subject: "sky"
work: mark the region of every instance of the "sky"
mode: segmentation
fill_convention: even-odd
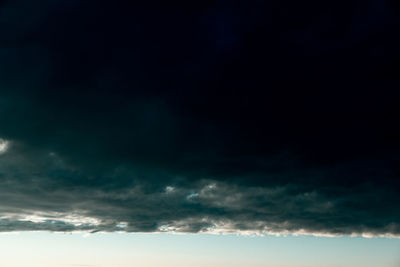
[[[136,234],[108,233],[87,235],[80,233],[68,234],[37,232],[24,233],[0,234],[1,267],[16,267],[22,266],[43,267],[91,266],[102,267],[122,267],[141,266],[146,267],[165,266],[226,267],[230,266],[281,267],[373,267],[379,266],[396,267],[400,264],[400,240],[384,238],[334,237],[288,236],[284,237],[194,234]]]
[[[18,247],[25,250],[27,263],[12,263],[23,259],[0,260],[0,266],[55,265],[56,258],[72,264],[115,266],[110,259],[119,254],[122,266],[135,266],[129,249],[140,243],[149,244],[141,253],[155,260],[161,255],[165,256],[163,265],[174,265],[173,255],[192,264],[207,261],[209,265],[268,266],[351,266],[376,263],[370,255],[379,252],[379,266],[395,267],[400,233],[400,177],[399,76],[396,70],[400,61],[398,29],[400,22],[400,5],[392,0],[341,1],[294,0],[196,1],[186,4],[135,6],[125,1],[85,0],[37,0],[34,5],[28,0],[4,0],[0,5],[0,238],[17,245],[5,248],[5,255],[16,255]],[[48,257],[52,249],[59,251],[69,250],[69,246],[86,248],[70,254],[58,256],[47,263],[40,263],[42,257]],[[214,247],[219,258],[203,257],[202,251]],[[79,253],[104,257],[104,263],[95,263],[95,257],[84,260]],[[171,252],[158,251],[158,243],[171,243]],[[277,250],[270,258],[261,249],[265,246]],[[343,255],[338,263],[327,251]],[[189,257],[180,251],[181,243],[189,250]],[[232,243],[232,250],[223,250],[225,242]],[[242,250],[246,253],[236,261],[235,256]],[[102,252],[101,244],[109,246],[106,254]],[[33,246],[42,241],[42,247]]]

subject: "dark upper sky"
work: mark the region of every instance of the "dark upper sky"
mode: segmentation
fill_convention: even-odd
[[[174,231],[193,232],[219,230],[227,231],[304,232],[334,234],[400,234],[400,174],[399,77],[397,69],[400,62],[398,29],[400,25],[400,6],[392,0],[347,1],[195,1],[190,4],[153,7],[129,6],[118,1],[39,0],[34,3],[22,1],[1,1],[0,10],[0,168],[0,231],[33,230],[68,231],[78,230],[101,231]]]

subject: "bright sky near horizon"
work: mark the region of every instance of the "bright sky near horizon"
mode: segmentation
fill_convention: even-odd
[[[197,266],[222,267],[262,266],[271,267],[398,267],[400,263],[400,239],[376,238],[344,237],[280,236],[255,236],[188,234],[123,234],[119,233],[86,235],[82,234],[61,234],[42,232],[23,232],[15,234],[0,234],[0,267],[66,267],[70,266],[105,267],[131,267],[135,266],[148,267],[158,266],[175,267]]]

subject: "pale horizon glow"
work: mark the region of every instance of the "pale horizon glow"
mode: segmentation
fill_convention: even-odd
[[[282,267],[398,267],[400,262],[400,239],[380,238],[345,237],[281,236],[251,236],[196,234],[168,234],[164,233],[152,234],[102,233],[93,234],[77,233],[71,234],[43,232],[0,233],[0,249],[1,253],[0,262],[0,267],[61,267],[72,266],[103,267],[130,267],[137,266],[146,267],[165,266],[184,267],[188,266],[231,267],[251,266]]]

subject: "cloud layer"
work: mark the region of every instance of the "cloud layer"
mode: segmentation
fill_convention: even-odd
[[[400,129],[397,122],[399,78],[394,69],[400,58],[398,49],[400,42],[395,33],[399,9],[391,1],[355,1],[304,1],[300,4],[294,1],[248,1],[240,6],[222,1],[204,3],[198,8],[133,8],[118,2],[111,4],[104,1],[39,1],[40,9],[16,8],[10,3],[2,4],[0,17],[0,191],[0,231],[46,230],[50,231],[205,232],[236,232],[245,233],[389,236],[400,236],[400,152]]]

